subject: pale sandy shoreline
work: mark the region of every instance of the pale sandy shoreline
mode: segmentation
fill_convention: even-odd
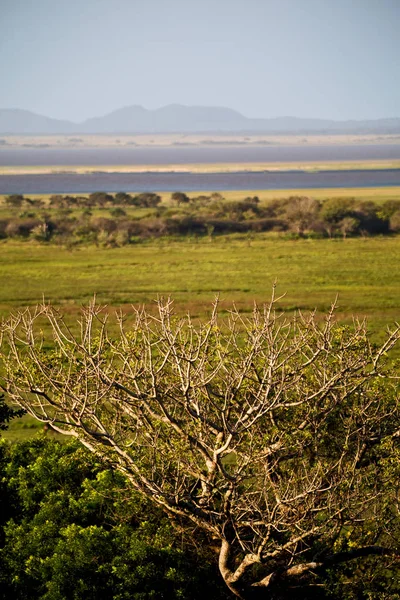
[[[0,175],[26,175],[62,174],[119,173],[212,173],[263,172],[268,171],[273,172],[296,171],[310,172],[327,171],[366,170],[400,169],[400,160],[366,160],[362,161],[331,161],[319,162],[315,161],[296,163],[291,162],[279,163],[206,163],[155,165],[151,164],[145,165],[63,165],[24,165],[0,166]]]
[[[0,135],[0,149],[7,149],[30,148],[34,149],[53,148],[119,148],[140,147],[144,148],[169,147],[199,147],[238,146],[245,147],[270,146],[342,145],[385,144],[400,144],[400,134],[374,134],[352,135],[346,134],[294,135],[236,134],[153,134],[131,135],[127,134],[111,135]]]

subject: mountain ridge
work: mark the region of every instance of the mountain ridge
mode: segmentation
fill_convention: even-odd
[[[119,108],[103,116],[90,118],[80,123],[67,120],[55,119],[23,109],[0,109],[0,135],[88,134],[200,133],[299,134],[353,134],[372,133],[379,134],[400,133],[400,118],[396,117],[370,120],[353,120],[338,121],[331,119],[306,118],[287,116],[268,118],[248,118],[232,108],[213,106],[189,106],[178,104],[170,104],[153,110],[147,109],[140,105],[132,105]]]

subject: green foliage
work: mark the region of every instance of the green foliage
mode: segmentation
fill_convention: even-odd
[[[213,568],[203,564],[189,548],[177,547],[170,522],[127,486],[123,476],[100,465],[93,456],[73,443],[63,444],[36,437],[33,441],[16,444],[10,447],[0,446],[1,517],[0,528],[0,598],[20,600],[93,600],[102,597],[114,600],[202,599],[208,594],[214,598],[224,598]]]
[[[329,223],[337,224],[346,217],[351,217],[354,213],[355,200],[352,198],[332,198],[325,201],[321,209],[321,215],[324,220]]]
[[[24,197],[22,195],[18,194],[8,196],[5,200],[6,204],[10,207],[16,208],[20,208],[22,205],[24,201]]]
[[[126,216],[126,211],[120,207],[117,207],[110,210],[110,213],[112,217],[117,218],[124,216]]]
[[[110,194],[103,192],[99,191],[101,192],[95,192],[90,194],[88,198],[88,204],[91,206],[104,206],[108,204],[112,204],[114,201],[114,197]]]
[[[386,565],[382,565],[378,558],[370,558],[355,561],[350,565],[342,566],[338,569],[330,571],[327,575],[326,581],[328,591],[327,600],[400,600],[400,571],[398,559],[393,560],[392,564]]]
[[[179,205],[181,204],[185,204],[189,203],[190,199],[186,194],[182,192],[176,191],[171,194],[171,199]]]
[[[6,430],[11,419],[21,417],[26,412],[18,407],[18,409],[12,408],[5,403],[5,395],[0,392],[0,430]]]
[[[161,201],[161,197],[154,193],[150,192],[146,192],[136,195],[133,199],[132,203],[136,206],[142,207],[153,208],[159,205]]]

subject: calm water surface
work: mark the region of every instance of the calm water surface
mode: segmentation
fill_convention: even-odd
[[[330,171],[314,173],[297,172],[225,173],[200,174],[194,173],[139,173],[133,174],[125,173],[63,174],[31,175],[0,176],[0,194],[67,193],[87,193],[100,190],[113,192],[122,191],[155,191],[236,190],[287,189],[345,187],[367,187],[400,186],[400,169],[395,170],[347,171]]]
[[[371,187],[400,185],[400,169],[384,170],[323,171],[316,173],[310,173],[293,171],[252,173],[246,172],[201,174],[183,172],[161,173],[154,172],[138,173],[92,173],[88,174],[58,173],[34,175],[0,175],[0,194],[26,193],[87,193],[99,190],[110,191],[167,191],[277,189],[319,188],[332,187]],[[0,166],[66,165],[151,165],[172,164],[182,165],[196,163],[287,162],[366,160],[400,160],[400,145],[387,145],[305,146],[226,147],[212,147],[126,148],[108,149],[104,148],[88,149],[0,149]]]
[[[272,146],[244,147],[240,146],[234,147],[163,147],[83,148],[38,148],[0,149],[0,165],[4,166],[27,165],[136,165],[147,165],[205,163],[274,162],[371,160],[385,159],[390,160],[400,159],[400,144],[365,145]]]

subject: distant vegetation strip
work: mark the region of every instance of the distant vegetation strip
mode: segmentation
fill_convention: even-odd
[[[392,235],[400,233],[400,196],[380,200],[378,191],[375,197],[332,196],[321,200],[309,195],[294,194],[287,197],[262,200],[256,194],[228,200],[220,193],[203,194],[189,197],[186,193],[177,191],[166,198],[151,192],[137,194],[96,192],[88,195],[52,195],[45,198],[28,198],[21,195],[13,195],[4,197],[0,209],[0,239],[11,239],[33,240],[45,243],[56,243],[70,247],[91,243],[106,247],[117,247],[140,242],[149,238],[159,238],[173,236],[195,236],[211,238],[221,234],[244,233],[250,236],[267,233],[289,237],[329,238],[357,236]]]
[[[244,163],[203,163],[156,165],[151,164],[143,165],[132,164],[124,165],[26,165],[0,166],[0,175],[49,174],[65,173],[72,174],[107,173],[168,173],[172,172],[187,173],[226,173],[249,172],[255,173],[268,171],[275,172],[295,171],[308,172],[336,171],[371,170],[390,170],[400,169],[400,160],[364,160],[362,161],[330,161],[320,162],[316,161],[296,163],[292,162],[272,163],[274,162]]]
[[[321,201],[334,197],[351,197],[361,201],[371,199],[375,202],[380,203],[390,200],[395,200],[400,198],[400,186],[395,186],[351,188],[350,187],[318,188],[276,189],[264,189],[224,190],[218,192],[225,200],[234,201],[241,200],[245,197],[254,196],[258,196],[261,202],[265,202],[271,200],[284,199],[290,196],[309,196]],[[33,194],[29,194],[29,198],[36,200],[41,199],[47,207],[51,198],[55,194],[49,193],[37,193]],[[192,198],[204,195],[210,196],[216,191],[210,189],[206,190],[194,190],[189,193]],[[171,196],[171,191],[156,191],[161,198],[161,203],[169,204]],[[10,194],[0,194],[0,209],[4,204],[5,200]],[[128,190],[131,196],[137,195],[140,192],[133,190]],[[78,196],[78,194],[72,194],[72,196]]]
[[[182,134],[125,134],[121,135],[103,134],[84,134],[77,136],[51,134],[47,135],[37,135],[21,134],[0,136],[0,147],[5,149],[16,148],[42,149],[51,148],[107,148],[140,147],[144,148],[177,147],[186,147],[190,148],[223,146],[227,147],[238,146],[242,147],[269,146],[360,145],[369,145],[396,144],[400,143],[400,134],[340,134],[336,133],[307,135],[273,134],[268,135],[251,133],[246,135],[237,133],[215,134],[188,133]]]

